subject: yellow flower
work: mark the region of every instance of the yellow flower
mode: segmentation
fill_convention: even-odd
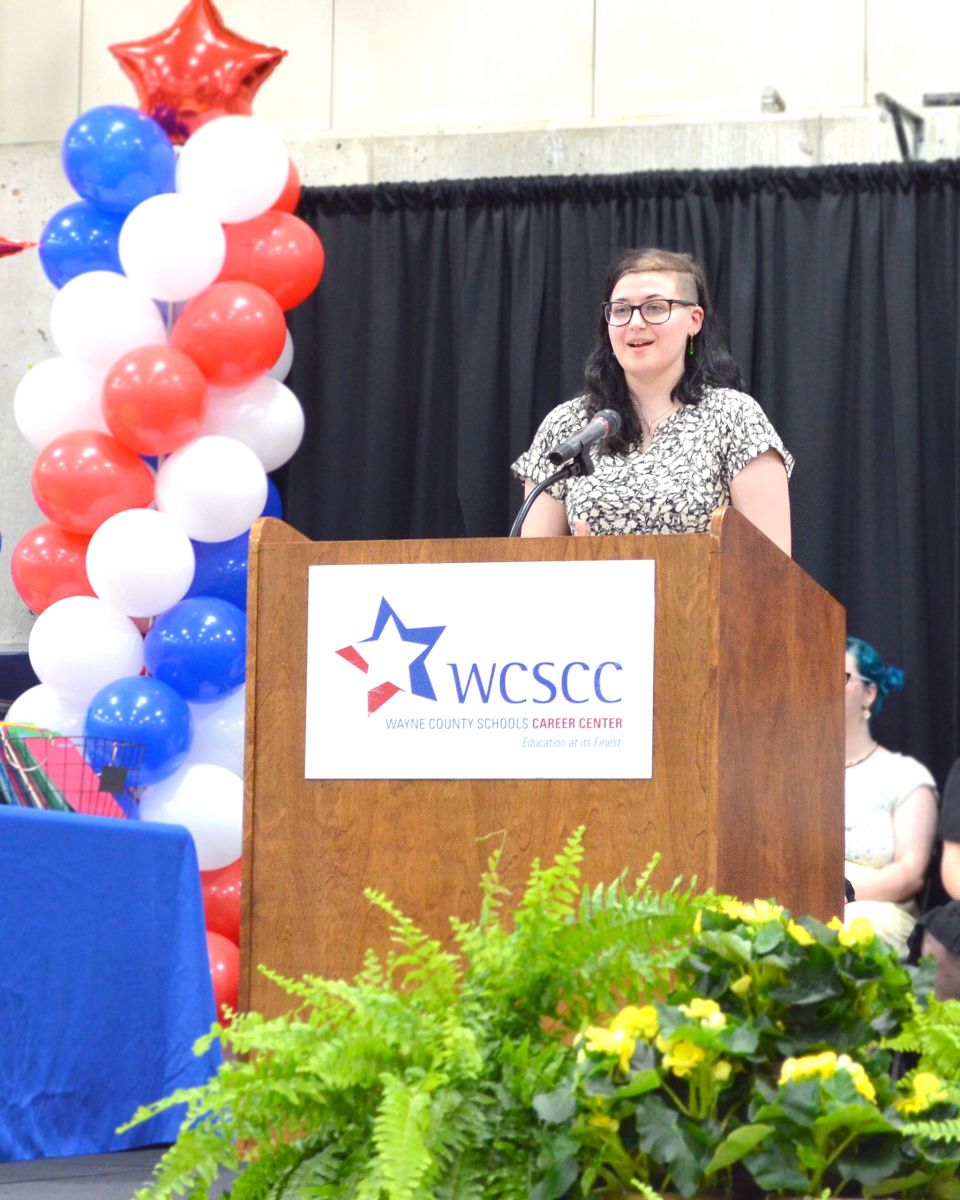
[[[706,1059],[706,1052],[703,1048],[685,1040],[676,1041],[671,1038],[665,1045],[666,1052],[663,1058],[663,1065],[680,1078],[688,1075]]]
[[[702,910],[698,909],[693,926],[693,931],[698,934],[702,931]]]
[[[874,941],[876,934],[872,923],[867,917],[856,917],[849,924],[838,930],[838,942],[846,948],[854,948],[868,945]]]
[[[720,1006],[716,1001],[708,998],[695,997],[687,1004],[680,1004],[679,1009],[686,1015],[698,1020],[712,1016],[720,1011]]]
[[[696,997],[687,1004],[679,1004],[680,1011],[693,1020],[699,1021],[702,1026],[715,1029],[723,1029],[726,1024],[726,1017],[717,1002],[711,999]]]
[[[784,911],[782,907],[763,899],[755,899],[748,909],[751,914],[748,918],[760,923],[764,923],[774,920],[779,920]]]
[[[842,919],[834,915],[827,924],[827,928],[836,931],[842,930],[844,928]]]
[[[863,1066],[846,1055],[841,1055],[837,1061],[837,1069],[844,1069],[851,1077],[857,1092],[871,1103],[875,1103],[876,1099],[875,1089]]]
[[[744,996],[750,989],[753,985],[753,979],[748,973],[741,976],[730,985],[730,990],[739,996]]]
[[[725,915],[735,920],[750,924],[763,924],[773,920],[779,920],[784,912],[782,907],[764,899],[755,899],[751,904],[745,904],[736,898],[724,897],[718,901],[717,908]]]
[[[630,1060],[634,1052],[636,1045],[635,1039],[624,1029],[613,1030],[602,1027],[588,1027],[585,1032],[587,1050],[611,1056],[618,1056],[620,1069],[625,1072],[629,1069]]]
[[[659,1022],[656,1008],[652,1005],[645,1005],[641,1007],[630,1005],[624,1008],[610,1023],[610,1029],[614,1031],[622,1029],[634,1037],[639,1036],[648,1041],[652,1040],[657,1034],[659,1030]]]
[[[780,1086],[791,1081],[799,1081],[817,1077],[828,1078],[836,1072],[838,1058],[835,1052],[827,1051],[819,1054],[786,1059],[782,1066],[778,1082]]]
[[[799,944],[803,946],[813,945],[815,940],[808,930],[791,919],[787,925],[787,930],[791,937]]]
[[[843,1070],[849,1074],[858,1093],[871,1102],[875,1102],[876,1096],[873,1084],[862,1065],[845,1054],[838,1056],[835,1052],[826,1051],[819,1054],[787,1059],[783,1064],[778,1082],[780,1086],[791,1081],[799,1081],[817,1077],[828,1078],[835,1074],[837,1070]]]
[[[923,1112],[935,1104],[947,1098],[947,1090],[942,1080],[932,1072],[918,1072],[911,1081],[912,1091],[910,1095],[897,1100],[894,1106],[905,1115],[912,1115]]]
[[[619,1121],[606,1115],[599,1114],[589,1117],[588,1124],[595,1127],[617,1131],[619,1128]]]
[[[729,1079],[732,1072],[732,1066],[730,1062],[726,1060],[720,1060],[712,1067],[712,1075],[715,1080],[719,1082],[725,1082]]]

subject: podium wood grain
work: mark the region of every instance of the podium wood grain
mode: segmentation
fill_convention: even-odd
[[[794,911],[827,918],[841,908],[843,892],[843,608],[734,510],[717,510],[709,533],[682,536],[345,542],[313,543],[275,519],[258,521],[251,538],[240,1004],[271,1015],[289,1006],[286,996],[255,970],[261,962],[290,977],[308,972],[348,978],[359,969],[366,947],[387,947],[387,920],[362,897],[364,886],[380,888],[432,935],[445,937],[449,914],[472,917],[480,904],[477,881],[492,848],[504,841],[502,871],[509,887],[520,888],[533,855],[549,859],[578,824],[587,825],[586,881],[594,883],[641,870],[655,850],[664,856],[654,880],[665,887],[678,874],[744,897],[775,897]],[[653,558],[656,562],[656,600],[653,779],[647,780],[304,780],[307,581],[311,564],[567,560]],[[614,622],[630,639],[632,614],[612,595],[602,611],[570,615],[581,623]],[[554,594],[538,602],[562,607],[564,597]]]

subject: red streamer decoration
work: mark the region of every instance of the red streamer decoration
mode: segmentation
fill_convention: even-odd
[[[25,249],[35,247],[38,243],[31,241],[16,241],[8,239],[4,237],[0,237],[0,258],[10,256],[21,253]]]

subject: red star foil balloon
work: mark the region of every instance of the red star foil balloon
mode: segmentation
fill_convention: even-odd
[[[0,237],[0,258],[17,254],[26,249],[34,247],[38,243],[31,241],[16,241],[10,240],[4,237]]]
[[[110,45],[109,49],[136,87],[141,110],[155,119],[166,131],[174,143],[182,143],[205,121],[227,114],[250,115],[256,92],[288,52],[245,39],[227,28],[212,0],[191,0],[168,29],[137,41]]]

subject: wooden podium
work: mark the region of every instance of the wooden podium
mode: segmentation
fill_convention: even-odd
[[[653,882],[666,886],[679,874],[746,899],[772,896],[796,913],[828,918],[843,906],[843,703],[844,609],[733,509],[717,510],[709,534],[539,539],[483,539],[314,543],[277,520],[261,519],[251,532],[240,1005],[273,1015],[287,1007],[287,997],[255,970],[261,962],[289,977],[309,972],[348,978],[360,968],[365,948],[387,945],[387,920],[362,897],[364,886],[378,887],[432,935],[445,936],[450,913],[473,918],[480,902],[476,883],[494,844],[487,836],[505,833],[502,871],[508,886],[520,886],[534,855],[549,860],[576,826],[587,825],[585,882],[609,882],[623,870],[637,874],[657,850],[663,857]],[[646,780],[309,780],[304,778],[307,569],[314,564],[450,563],[627,558],[656,560],[653,777]],[[628,638],[629,624],[613,603],[602,619],[620,621]]]

